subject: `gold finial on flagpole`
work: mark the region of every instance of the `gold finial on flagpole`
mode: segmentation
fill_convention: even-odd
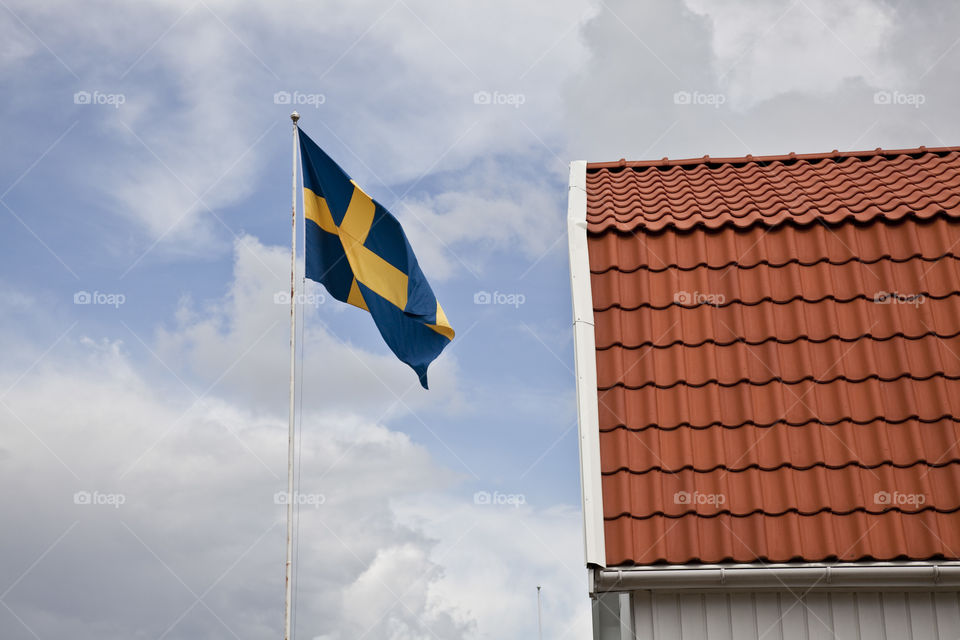
[[[295,126],[300,118],[300,114],[296,111],[293,111],[290,115],[292,122],[293,122]]]

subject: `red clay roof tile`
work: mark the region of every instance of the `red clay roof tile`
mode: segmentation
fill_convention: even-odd
[[[824,511],[811,517],[790,512],[776,517],[758,513],[743,517],[722,514],[711,518],[692,515],[675,518],[657,516],[645,519],[621,518],[605,521],[606,551],[621,549],[624,554],[618,558],[609,558],[619,565],[666,563],[718,562],[722,561],[751,562],[760,559],[771,562],[836,560],[853,561],[869,558],[880,560],[933,558],[941,556],[957,557],[945,550],[960,548],[960,531],[956,514],[927,510],[908,516],[892,510],[878,515],[859,511],[842,515]]]
[[[840,380],[858,382],[873,379],[892,381],[908,375],[913,379],[925,380],[938,376],[960,381],[960,337],[944,339],[933,334],[917,338],[894,337],[882,342],[865,339],[846,342],[838,339],[815,342],[804,340],[782,343],[772,340],[753,345],[736,342],[723,346],[705,345],[698,347],[673,346],[666,348],[648,348],[630,349],[617,346],[597,351],[598,389],[605,390],[620,385],[634,390],[651,385],[661,389],[680,385],[700,387],[712,384],[728,387],[739,384],[759,386],[779,382],[790,386],[809,379],[824,384]]]
[[[653,471],[675,472],[688,469],[704,472],[722,469],[737,471],[752,468],[771,470],[787,467],[803,470],[817,466],[837,468],[853,464],[866,468],[888,465],[905,467],[921,463],[938,466],[960,462],[960,419],[944,418],[926,424],[914,419],[895,424],[882,419],[860,424],[849,421],[828,425],[817,422],[796,426],[781,422],[767,426],[745,425],[735,428],[692,428],[685,426],[672,429],[652,428],[633,430],[622,427],[600,432],[602,472],[607,475],[624,469],[638,474]]]
[[[871,468],[863,468],[854,464],[833,469],[822,466],[799,469],[784,467],[770,471],[748,468],[736,472],[723,469],[706,472],[687,470],[669,473],[657,472],[636,473],[620,470],[603,476],[603,494],[611,499],[604,504],[604,518],[610,520],[625,517],[640,519],[661,515],[675,518],[689,514],[710,517],[723,513],[741,517],[755,513],[776,516],[791,512],[803,515],[813,515],[825,511],[841,514],[863,511],[874,514],[892,511],[911,513],[927,510],[949,513],[960,510],[960,465],[955,462],[936,467],[921,462],[905,467],[884,464]]]
[[[652,232],[670,228],[685,230],[700,226],[714,230],[729,225],[743,228],[757,224],[772,226],[787,223],[802,225],[820,222],[835,224],[851,220],[865,224],[878,217],[893,221],[905,218],[927,219],[960,206],[960,165],[957,147],[920,153],[917,149],[893,155],[833,157],[820,156],[805,160],[787,158],[763,161],[717,162],[697,162],[612,169],[588,164],[587,183],[588,198],[587,211],[588,231],[598,232],[611,228],[627,232],[640,228]]]
[[[960,557],[960,147],[795,156],[587,164],[587,219],[596,344],[602,481],[607,565],[695,562]]]
[[[735,233],[716,232],[679,234],[669,233],[629,235],[617,234],[603,234],[595,238],[590,256],[591,270],[598,275],[613,269],[625,273],[637,271],[688,271],[704,267],[715,270],[732,267],[738,271],[752,269],[760,265],[779,267],[794,263],[806,266],[824,262],[834,265],[856,262],[871,265],[883,259],[901,262],[914,258],[930,263],[945,258],[960,259],[960,247],[951,244],[949,229],[952,222],[941,217],[923,223],[871,225],[867,226],[845,225],[830,227],[818,224],[804,227],[782,226],[771,228],[758,226]]]

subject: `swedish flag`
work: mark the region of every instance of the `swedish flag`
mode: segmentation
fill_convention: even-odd
[[[300,130],[306,236],[305,243],[306,277],[323,284],[332,297],[370,312],[381,335],[396,356],[415,370],[423,387],[427,389],[427,368],[453,338],[454,332],[421,269],[400,224],[385,208],[370,197],[315,143]]]

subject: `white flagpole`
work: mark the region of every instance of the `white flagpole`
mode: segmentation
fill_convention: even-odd
[[[295,364],[296,342],[296,289],[295,285],[297,218],[297,177],[298,123],[300,116],[295,110],[290,116],[293,123],[292,222],[290,303],[290,377],[288,443],[287,519],[286,542],[285,585],[284,640],[291,640],[292,577],[293,524],[294,484],[294,448],[295,402]]]
[[[539,640],[542,640],[542,618],[541,595],[541,586],[537,584],[537,593],[538,615],[538,636]]]

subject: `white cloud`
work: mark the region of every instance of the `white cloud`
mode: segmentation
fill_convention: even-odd
[[[519,637],[518,629],[536,629],[536,585],[543,587],[543,618],[544,638],[590,638],[590,608],[585,589],[585,573],[582,563],[581,519],[579,509],[562,506],[474,504],[473,497],[468,494],[457,500],[447,496],[413,496],[399,502],[397,508],[401,521],[424,531],[439,542],[431,554],[447,568],[430,587],[438,603],[458,602],[476,619],[481,621],[481,637],[498,638]]]
[[[522,171],[494,161],[481,161],[464,176],[444,181],[435,194],[425,194],[410,198],[398,212],[425,271],[428,275],[442,279],[467,271],[475,275],[481,273],[488,262],[490,253],[497,250],[521,255],[529,262],[538,261],[565,233],[565,213],[562,184],[556,177],[561,172],[544,169]]]
[[[827,95],[835,91],[847,80],[859,78],[875,86],[884,84],[891,75],[883,59],[883,49],[895,24],[892,8],[882,3],[866,0],[839,2],[812,0],[804,2],[750,3],[733,0],[708,3],[701,0],[688,0],[687,5],[699,15],[709,19],[713,54],[712,66],[719,88],[728,93],[733,106],[746,108],[774,97],[793,92]]]
[[[87,355],[75,361],[52,360],[5,397],[6,405],[29,426],[11,423],[2,446],[10,452],[0,465],[3,484],[20,489],[3,493],[6,528],[2,573],[16,577],[61,533],[77,522],[57,548],[12,591],[6,602],[37,632],[56,636],[70,627],[71,638],[97,637],[102,632],[131,637],[138,628],[158,637],[192,602],[191,590],[199,594],[223,575],[204,602],[236,632],[256,636],[276,632],[282,585],[282,507],[275,504],[272,496],[285,486],[286,428],[283,420],[261,418],[244,408],[211,397],[191,408],[192,396],[155,388],[139,376],[118,344],[88,343]],[[403,435],[347,415],[306,415],[303,441],[301,493],[322,492],[326,500],[317,508],[303,506],[301,555],[321,562],[302,565],[300,615],[306,627],[337,629],[352,624],[344,615],[325,608],[371,580],[358,578],[399,548],[420,559],[432,543],[416,530],[395,523],[390,499],[430,488],[449,487],[456,477],[434,464],[426,452]],[[172,637],[222,637],[230,635],[202,605],[203,617],[185,619]],[[410,630],[419,636],[443,617],[443,610],[427,609],[424,593],[408,598]],[[136,605],[146,584],[155,605],[146,610]],[[119,507],[96,503],[97,496],[122,496]],[[94,504],[74,504],[77,492],[92,494]],[[388,622],[375,627],[371,637],[382,637]],[[3,628],[18,628],[14,619],[4,619]]]
[[[7,426],[0,441],[0,482],[15,489],[0,496],[7,534],[0,557],[0,574],[25,575],[4,601],[40,637],[159,636],[173,624],[169,637],[232,637],[232,632],[253,637],[274,635],[279,627],[282,590],[283,507],[274,503],[274,494],[285,489],[286,421],[281,411],[269,411],[251,385],[265,380],[272,368],[265,355],[252,352],[236,368],[252,373],[224,383],[199,400],[163,370],[152,376],[131,355],[135,341],[70,336],[4,396],[0,411]],[[422,445],[343,404],[304,412],[299,491],[308,498],[300,510],[298,613],[300,634],[328,639],[441,637],[446,638],[507,637],[535,629],[534,582],[547,584],[548,628],[578,638],[588,629],[588,604],[582,589],[578,512],[568,507],[475,505],[460,476],[438,465]],[[254,335],[273,313],[253,303],[272,288],[269,266],[282,264],[284,252],[249,240],[250,249],[238,248],[234,282],[226,299],[182,315],[180,331],[162,334],[167,356],[186,346],[195,367],[214,366],[239,355],[240,336]],[[0,623],[15,638],[31,634],[4,608]],[[5,388],[18,379],[17,371],[0,371]],[[75,504],[80,491],[105,504]],[[63,534],[62,538],[33,569],[29,566]]]
[[[107,191],[118,213],[141,224],[149,239],[164,238],[158,251],[198,252],[224,248],[216,243],[224,230],[214,214],[228,227],[235,227],[224,210],[252,194],[267,160],[289,147],[286,114],[293,105],[273,104],[276,91],[324,95],[321,109],[300,105],[303,126],[373,193],[385,187],[398,193],[421,177],[439,171],[464,170],[477,156],[542,151],[541,140],[555,139],[562,121],[561,97],[556,90],[584,56],[576,28],[587,5],[581,0],[568,0],[560,5],[501,5],[495,13],[483,5],[450,7],[424,2],[352,2],[318,6],[305,2],[281,12],[265,6],[221,2],[139,3],[135,12],[127,3],[101,2],[94,15],[64,2],[53,7],[14,3],[27,22],[44,23],[44,35],[53,51],[72,62],[83,89],[122,92],[127,102],[119,109],[80,112],[108,135],[86,152],[91,185]],[[474,93],[485,92],[523,96],[523,107],[475,104]],[[515,212],[534,218],[537,210]],[[87,36],[76,38],[78,24]]]
[[[424,588],[423,576],[435,581],[438,567],[430,561],[425,549],[410,543],[388,547],[379,551],[373,561],[343,593],[345,615],[351,628],[340,635],[344,638],[362,636],[374,621],[382,628],[377,637],[393,638],[397,640],[422,637],[424,624],[420,617],[426,615],[429,629],[439,638],[460,637],[472,626],[460,614],[430,600],[429,590]]]
[[[14,68],[16,64],[33,54],[41,45],[25,31],[15,17],[8,12],[4,12],[0,17],[0,70],[6,70]]]
[[[198,395],[215,384],[215,392],[267,411],[286,411],[289,374],[289,305],[278,295],[289,296],[289,248],[266,246],[248,235],[236,241],[234,251],[234,278],[224,297],[198,306],[193,301],[183,301],[174,327],[158,330],[156,354],[178,375],[196,385]],[[305,318],[301,321],[303,358],[304,406],[308,409],[353,411],[375,421],[390,415],[407,413],[439,398],[451,409],[459,406],[456,357],[451,346],[430,367],[431,392],[422,391],[415,373],[396,358],[382,342],[369,315],[331,299],[321,285],[307,281],[306,294],[323,303],[316,307],[304,305]],[[351,333],[338,335],[330,326],[340,326],[345,315],[352,319]],[[369,351],[357,345],[352,337],[361,334],[373,343]]]
[[[725,2],[717,6],[692,0],[683,5],[650,2],[610,3],[583,29],[590,55],[585,69],[566,86],[569,140],[567,156],[592,160],[645,159],[776,154],[796,152],[951,145],[960,133],[951,109],[960,91],[948,78],[960,52],[953,45],[956,36],[939,27],[942,19],[905,7],[861,0],[838,3],[805,2],[791,3]],[[926,99],[922,108],[875,103],[877,90],[923,93]],[[727,100],[718,106],[676,103],[676,92],[720,94]],[[929,34],[922,46],[910,46],[918,32]]]

